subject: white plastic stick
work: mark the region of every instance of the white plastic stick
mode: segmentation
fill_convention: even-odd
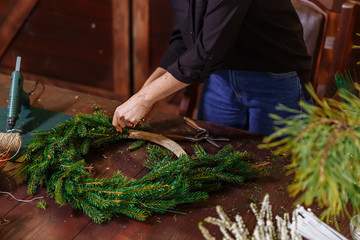
[[[16,64],[15,71],[20,71],[21,58],[19,55],[16,60]]]
[[[295,209],[297,216],[297,226],[298,232],[306,238],[310,240],[316,240],[320,239],[325,240],[336,240],[334,239],[343,240],[348,240],[345,237],[323,222],[312,213],[310,209],[306,210],[303,206],[299,206]],[[290,224],[290,229],[296,226]]]

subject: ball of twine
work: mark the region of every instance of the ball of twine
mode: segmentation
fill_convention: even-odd
[[[22,140],[20,134],[18,133],[0,133],[0,161],[4,161],[9,160],[15,156],[19,151],[21,147]],[[11,151],[12,151],[16,152],[14,156],[10,158],[4,159],[5,157]]]

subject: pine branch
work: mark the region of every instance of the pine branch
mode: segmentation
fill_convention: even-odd
[[[287,167],[290,173],[294,174],[294,180],[289,189],[293,196],[298,196],[296,203],[301,204],[309,205],[316,201],[320,207],[326,208],[321,217],[328,221],[332,218],[343,215],[347,213],[347,205],[351,203],[355,215],[360,212],[360,194],[358,181],[358,177],[360,173],[360,146],[359,142],[360,132],[360,101],[357,96],[349,92],[340,91],[339,94],[344,100],[342,103],[333,99],[318,99],[313,89],[307,86],[310,93],[317,102],[317,106],[311,105],[301,101],[300,105],[305,111],[299,116],[286,118],[276,117],[276,123],[284,126],[280,129],[278,129],[275,133],[264,139],[264,143],[259,147],[266,148],[272,148],[275,154],[280,154],[291,155],[291,164]],[[353,89],[360,90],[359,86],[355,84]]]

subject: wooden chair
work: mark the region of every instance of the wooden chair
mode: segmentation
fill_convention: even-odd
[[[328,17],[326,12],[313,2],[309,0],[292,0],[295,9],[303,26],[304,39],[307,49],[308,53],[312,58],[311,81],[315,89],[317,88],[319,69],[322,53],[324,47],[326,35],[326,31],[328,23]]]
[[[293,4],[303,26],[304,32],[304,39],[308,50],[308,54],[312,57],[313,63],[312,61],[311,81],[315,89],[317,85],[317,79],[319,71],[319,65],[323,48],[325,41],[326,30],[328,21],[328,17],[326,12],[321,9],[318,5],[313,2],[309,0],[292,0]],[[201,90],[201,84],[196,84],[188,87],[183,91],[179,109],[179,115],[190,117],[193,117],[197,104]]]
[[[349,1],[342,4],[341,9],[334,47],[334,56],[332,68],[330,69],[332,76],[338,73],[343,73],[348,70],[349,70],[355,81],[360,82],[360,68],[357,64],[358,61],[360,61],[360,49],[353,49],[353,45],[360,45],[360,36],[356,35],[360,33],[360,1]],[[334,77],[327,86],[326,91],[326,97],[331,97],[335,95],[337,90]]]

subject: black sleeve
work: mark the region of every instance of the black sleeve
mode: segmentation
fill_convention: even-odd
[[[167,67],[173,63],[184,53],[186,49],[180,32],[180,29],[175,25],[173,29],[172,34],[170,40],[170,44],[168,48],[164,54],[160,62],[159,66],[165,69],[167,69]]]
[[[185,83],[190,83],[205,80],[209,75],[220,67],[224,63],[228,60],[237,42],[244,17],[250,4],[251,0],[209,0],[203,21],[203,28],[192,47],[188,49],[171,64],[166,69],[178,80]]]

